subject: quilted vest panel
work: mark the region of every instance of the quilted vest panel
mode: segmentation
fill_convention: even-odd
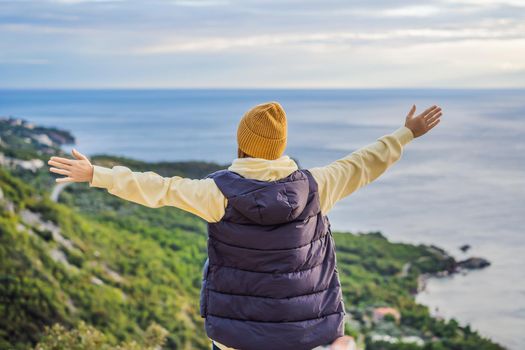
[[[204,264],[200,302],[200,313],[204,319],[207,336],[229,347],[245,350],[272,349],[309,350],[317,346],[328,344],[343,334],[345,311],[336,263],[335,247],[328,218],[321,213],[317,184],[308,170],[299,169],[286,177],[276,181],[263,181],[245,178],[230,170],[220,170],[207,176],[213,179],[228,201],[223,218],[217,223],[208,223],[208,258]]]

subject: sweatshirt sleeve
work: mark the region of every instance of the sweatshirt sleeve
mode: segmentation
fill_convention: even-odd
[[[167,206],[173,206],[194,214],[209,222],[218,222],[224,214],[227,200],[211,178],[201,179],[191,179],[178,176],[164,177],[151,171],[143,172],[135,172],[124,166],[103,167],[98,165],[93,165],[93,178],[89,183],[89,187],[105,188],[111,194],[126,200],[152,208]]]
[[[392,165],[399,160],[402,155],[403,147],[415,138],[412,132],[407,126],[402,126],[393,132],[378,138],[375,142],[365,146],[346,156],[323,167],[317,167],[309,169],[317,183],[318,187],[321,205],[321,209],[324,214],[331,210],[335,203],[376,179]]]

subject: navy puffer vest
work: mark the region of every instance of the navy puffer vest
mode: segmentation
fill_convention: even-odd
[[[230,170],[220,170],[207,176],[213,178],[218,187],[228,200],[223,218],[217,223],[208,223],[208,258],[204,264],[202,286],[200,297],[200,313],[205,319],[205,329],[209,337],[229,347],[245,350],[272,349],[285,350],[309,350],[320,345],[326,345],[344,334],[344,319],[345,311],[336,263],[335,247],[328,218],[321,213],[317,184],[308,170],[299,169],[286,177],[276,181],[264,181],[245,178]]]

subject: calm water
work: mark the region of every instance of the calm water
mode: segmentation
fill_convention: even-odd
[[[469,254],[487,257],[493,264],[490,268],[463,276],[430,281],[427,292],[418,296],[419,300],[431,306],[436,314],[446,317],[454,317],[513,349],[519,349],[525,342],[525,218],[525,90],[163,90],[107,91],[0,91],[0,114],[21,117],[39,124],[69,129],[77,136],[77,149],[85,154],[110,153],[151,161],[196,159],[229,163],[236,155],[236,128],[241,115],[253,105],[270,100],[278,100],[287,112],[289,123],[289,138],[287,154],[297,159],[302,167],[322,166],[372,142],[402,125],[411,104],[415,103],[420,111],[432,104],[439,104],[445,112],[441,123],[428,134],[408,144],[401,159],[376,181],[341,201],[329,214],[333,227],[338,230],[363,231],[380,230],[393,241],[432,243],[443,247],[460,259],[464,256],[457,247],[468,242],[473,247]]]

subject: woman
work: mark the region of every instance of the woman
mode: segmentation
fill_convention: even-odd
[[[204,264],[200,300],[200,314],[205,320],[206,333],[213,341],[213,349],[253,349],[310,350],[314,348],[351,349],[354,343],[350,337],[344,337],[345,310],[336,262],[335,247],[327,214],[337,202],[377,178],[401,158],[404,146],[415,138],[426,133],[440,122],[441,108],[434,105],[416,117],[414,104],[405,119],[405,125],[350,154],[325,166],[300,170],[294,160],[284,154],[287,143],[287,120],[285,111],[278,102],[273,101],[254,106],[241,117],[237,132],[238,156],[227,169],[217,171],[201,179],[189,179],[178,176],[163,177],[153,172],[134,172],[123,166],[108,168],[91,164],[87,157],[74,149],[72,153],[75,158],[50,157],[51,172],[67,176],[56,182],[89,182],[90,187],[106,188],[109,193],[124,199],[150,207],[174,206],[199,216],[208,222],[208,258]]]

